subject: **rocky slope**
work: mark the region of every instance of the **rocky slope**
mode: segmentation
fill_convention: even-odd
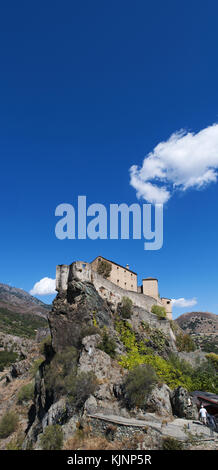
[[[208,312],[191,312],[182,315],[176,319],[176,322],[184,332],[189,333],[193,337],[195,341],[204,351],[209,352],[213,352],[218,353],[218,315],[213,314]]]
[[[41,301],[23,290],[15,287],[10,286],[6,284],[0,283],[0,307],[1,307],[10,311],[13,312],[25,314],[26,313],[30,315],[37,315],[46,318],[48,313],[50,309],[50,305],[45,304]]]

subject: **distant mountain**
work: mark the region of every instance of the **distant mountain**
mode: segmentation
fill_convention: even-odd
[[[52,306],[45,304],[25,291],[21,289],[0,283],[0,333],[8,334],[28,338],[34,338],[37,330],[40,328],[45,328],[48,326],[47,319],[47,315]]]
[[[37,315],[44,318],[47,318],[47,314],[50,310],[51,306],[44,303],[27,292],[19,288],[13,287],[6,284],[0,283],[0,307],[19,313],[25,314],[25,313]]]
[[[218,315],[208,312],[190,312],[182,315],[175,320],[182,330],[191,335],[195,341],[204,351],[209,352],[214,352],[218,353]]]

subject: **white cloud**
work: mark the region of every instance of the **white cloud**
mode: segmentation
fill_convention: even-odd
[[[213,182],[217,182],[218,158],[218,124],[215,123],[195,134],[191,132],[181,131],[173,133],[167,141],[159,143],[145,158],[141,168],[135,165],[130,168],[130,183],[136,190],[138,198],[142,197],[149,202],[154,203],[166,203],[170,198],[172,194],[175,190],[185,191],[189,188],[195,189],[199,189]]]
[[[43,277],[40,281],[36,282],[32,289],[30,290],[30,294],[33,295],[44,295],[55,294],[56,292],[55,288],[56,284],[56,281],[57,280],[46,277],[44,279]]]
[[[197,304],[197,300],[196,298],[188,299],[183,298],[179,298],[177,299],[172,299],[172,303],[173,307],[189,307],[193,306]]]

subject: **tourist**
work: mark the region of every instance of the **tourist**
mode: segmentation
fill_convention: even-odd
[[[199,411],[199,415],[200,419],[201,422],[206,425],[207,423],[207,412],[206,407],[205,409],[203,405],[201,405],[201,407]]]

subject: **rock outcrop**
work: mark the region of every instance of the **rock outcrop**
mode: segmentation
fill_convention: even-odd
[[[125,374],[129,371],[120,366],[119,356],[128,353],[128,345],[121,339],[121,335],[116,327],[117,321],[125,324],[118,315],[115,306],[108,299],[102,297],[91,281],[82,280],[73,275],[73,270],[69,270],[68,282],[60,283],[60,288],[48,317],[52,343],[50,348],[47,352],[45,360],[40,366],[36,377],[35,400],[29,414],[29,427],[24,445],[26,449],[31,443],[36,449],[40,449],[40,435],[48,425],[61,424],[65,438],[70,438],[77,428],[78,423],[84,422],[86,427],[91,419],[93,426],[93,432],[99,433],[101,428],[107,435],[109,424],[102,425],[102,421],[108,421],[120,423],[119,433],[126,435],[133,433],[134,426],[142,433],[142,437],[147,434],[148,443],[153,432],[158,443],[162,434],[162,421],[172,422],[175,415],[180,418],[197,419],[197,408],[190,401],[189,393],[180,386],[173,392],[166,384],[158,383],[149,394],[144,410],[135,409],[131,410],[126,409],[123,400],[123,385]],[[82,406],[78,410],[68,398],[68,392],[60,394],[51,392],[48,386],[46,373],[51,369],[55,357],[61,356],[68,348],[75,348],[77,356],[76,369],[74,379],[86,374],[93,374],[96,380],[96,384],[91,393],[87,394]],[[163,358],[168,358],[168,352],[177,350],[170,323],[167,319],[161,320],[140,307],[133,306],[132,317],[128,320],[130,331],[134,331],[135,339],[139,344],[143,343],[144,347],[152,349],[154,356],[159,355]],[[115,356],[101,346],[104,331],[113,342]],[[145,418],[149,417],[148,423],[153,422],[157,425],[155,429],[149,424],[147,429],[142,431],[139,420]],[[128,429],[123,427],[122,420],[126,421]],[[64,366],[60,365],[57,375],[61,372]],[[152,444],[154,448],[158,444]]]
[[[75,279],[70,279],[66,291],[60,291],[54,301],[52,309],[49,315],[49,323],[52,339],[52,346],[55,352],[57,352],[69,346],[79,347],[80,339],[84,329],[96,323],[100,328],[105,326],[112,327],[112,314],[110,309],[106,302],[98,294],[92,283],[88,282],[82,282]]]
[[[194,419],[198,419],[198,412],[197,407],[192,401],[192,399],[187,390],[180,386],[177,388],[172,392],[171,399],[173,414],[179,417],[179,418]]]

